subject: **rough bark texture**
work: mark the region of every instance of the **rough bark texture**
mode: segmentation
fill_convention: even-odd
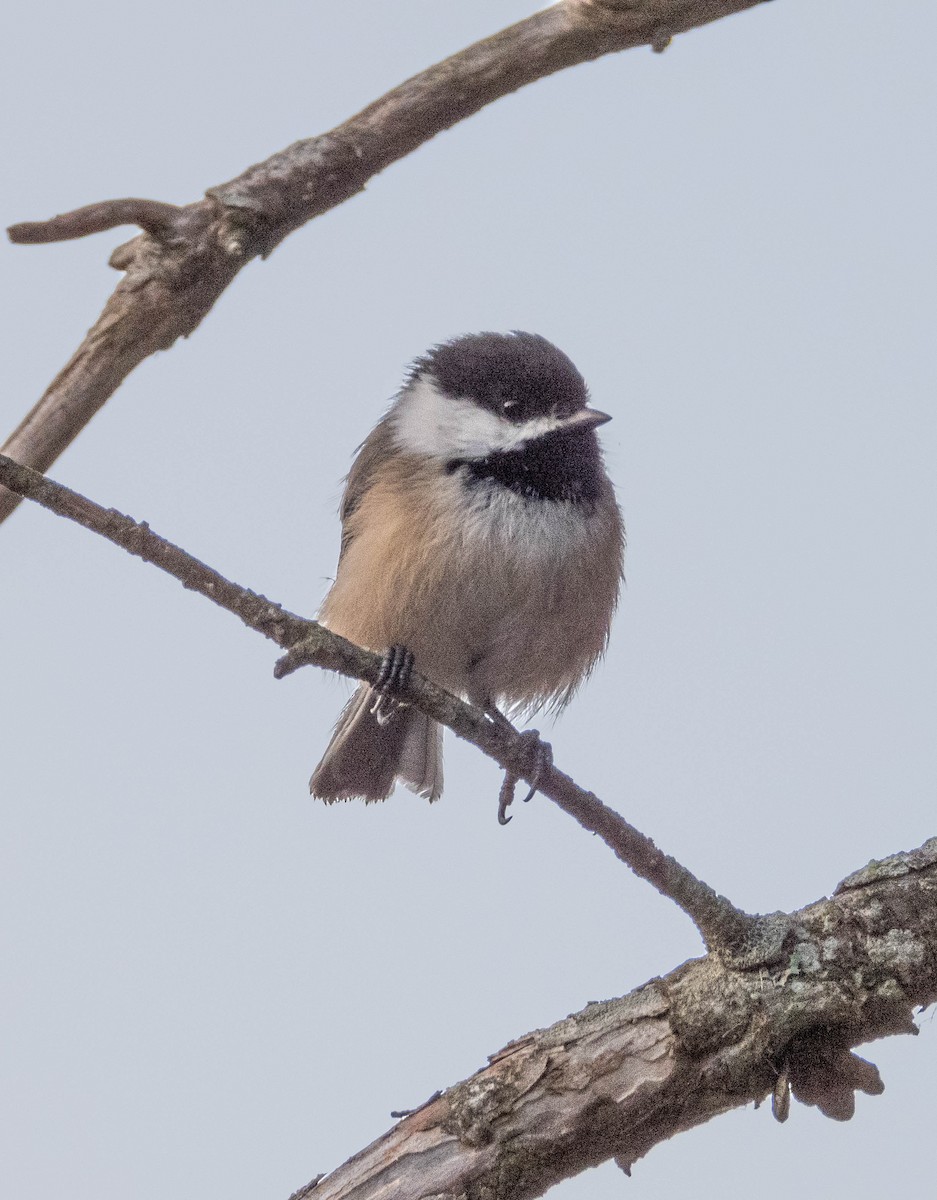
[[[553,72],[617,51],[647,44],[660,51],[675,34],[760,4],[763,0],[563,0],[411,78],[332,131],[297,142],[225,184],[210,188],[205,199],[181,208],[146,199],[111,200],[45,221],[13,225],[8,232],[14,242],[35,243],[84,236],[128,221],[147,231],[115,251],[110,264],[126,273],[77,351],[3,446],[4,454],[44,472],[128,375],[145,358],[193,331],[240,269],[253,257],[267,255],[288,233],[361,191],[367,180],[426,141],[499,98]],[[19,503],[19,497],[0,486],[0,522]]]
[[[613,1157],[624,1170],[658,1143],[728,1110],[775,1094],[775,1116],[785,1118],[788,1080],[795,1097],[840,1120],[852,1116],[856,1089],[875,1095],[883,1089],[875,1067],[850,1053],[850,1047],[893,1033],[913,1033],[912,1009],[937,999],[937,837],[918,850],[872,864],[840,884],[835,895],[793,914],[782,955],[772,968],[742,971],[729,967],[716,955],[692,961],[620,999],[592,1004],[552,1026],[521,1037],[491,1057],[487,1068],[446,1090],[314,1186],[316,1200],[451,1198],[475,1200],[519,1200],[540,1195],[554,1183]],[[295,1195],[311,1195],[312,1184]]]

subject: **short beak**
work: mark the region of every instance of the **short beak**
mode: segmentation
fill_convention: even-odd
[[[591,408],[584,408],[577,411],[564,421],[564,426],[571,429],[578,428],[584,430],[593,429],[608,422],[612,419],[611,415]]]

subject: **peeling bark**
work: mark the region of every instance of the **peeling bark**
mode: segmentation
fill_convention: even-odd
[[[877,1095],[883,1088],[875,1067],[850,1052],[853,1046],[893,1033],[915,1033],[911,1010],[937,1000],[937,841],[935,837],[918,850],[873,864],[841,883],[835,895],[793,914],[782,958],[771,969],[738,970],[714,955],[691,961],[620,999],[593,1004],[546,1029],[523,1036],[492,1056],[487,1067],[441,1094],[315,1185],[316,1200],[365,1200],[392,1195],[398,1200],[465,1197],[471,1200],[520,1200],[540,1195],[554,1184],[613,1157],[625,1171],[656,1144],[730,1109],[762,1101],[788,1080],[796,1098],[839,1120],[852,1116],[855,1090]]]

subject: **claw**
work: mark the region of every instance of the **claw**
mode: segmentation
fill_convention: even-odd
[[[543,775],[553,764],[553,754],[550,744],[542,741],[537,730],[526,730],[519,735],[519,741],[511,762],[505,770],[505,774],[499,794],[498,820],[501,825],[507,824],[511,819],[506,813],[514,798],[514,790],[517,782],[523,776],[530,780],[530,789],[522,802],[528,803],[536,793]],[[500,713],[501,720],[506,721]]]
[[[538,730],[528,730],[521,733],[521,738],[525,744],[520,753],[530,754],[531,760],[531,769],[528,776],[530,780],[530,790],[524,798],[524,803],[529,802],[536,793],[543,775],[553,766],[553,754],[551,745],[541,740]]]
[[[511,816],[506,815],[506,811],[514,799],[514,788],[517,780],[511,773],[506,771],[499,793],[499,801],[497,818],[500,825],[504,826],[512,820]]]

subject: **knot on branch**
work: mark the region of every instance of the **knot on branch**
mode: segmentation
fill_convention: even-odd
[[[781,961],[793,944],[794,926],[789,915],[782,912],[759,915],[749,915],[736,910],[726,915],[725,923],[720,932],[720,937],[711,946],[729,969],[740,971],[747,971],[774,966]]]

